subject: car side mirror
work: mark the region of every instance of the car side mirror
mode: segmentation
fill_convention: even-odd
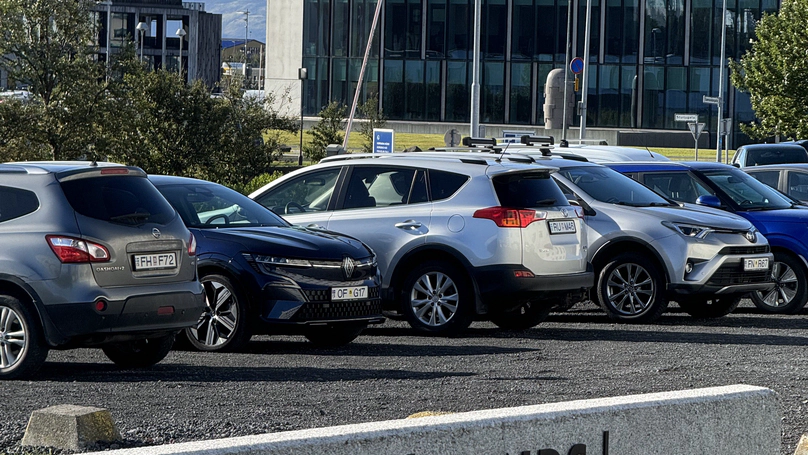
[[[732,163],[731,165],[737,168],[740,168],[740,163],[736,162]]]
[[[696,204],[719,209],[721,208],[721,202],[719,198],[713,195],[702,195],[697,198]]]

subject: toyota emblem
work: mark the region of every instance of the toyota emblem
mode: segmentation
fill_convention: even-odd
[[[562,216],[566,217],[570,216],[568,214],[568,211],[564,208],[561,209]]]
[[[345,275],[346,279],[350,279],[354,272],[356,264],[352,258],[346,256],[343,260],[342,268]]]
[[[161,233],[159,229],[155,228],[152,229],[152,234],[155,239],[159,239],[161,237]]]
[[[754,243],[756,240],[756,234],[755,232],[750,230],[745,233],[745,236],[748,241]]]

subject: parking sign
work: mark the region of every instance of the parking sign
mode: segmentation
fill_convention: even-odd
[[[394,130],[388,129],[373,129],[373,153],[392,153],[394,150]]]

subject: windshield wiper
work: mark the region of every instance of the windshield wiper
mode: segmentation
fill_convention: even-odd
[[[115,221],[120,221],[129,222],[132,224],[137,224],[137,222],[146,220],[152,215],[148,212],[135,212],[133,213],[127,214],[111,217],[110,220]]]

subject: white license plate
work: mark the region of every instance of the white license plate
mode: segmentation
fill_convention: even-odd
[[[548,221],[549,228],[550,234],[554,234],[575,233],[576,231],[575,221],[570,220],[568,221]]]
[[[360,286],[358,287],[344,287],[332,288],[331,293],[331,301],[342,301],[349,300],[368,299],[368,286]]]
[[[138,271],[147,270],[169,269],[177,267],[176,253],[170,253],[150,254],[134,255],[134,270]]]
[[[769,258],[757,258],[755,259],[744,259],[744,271],[753,271],[768,270],[769,266]]]

